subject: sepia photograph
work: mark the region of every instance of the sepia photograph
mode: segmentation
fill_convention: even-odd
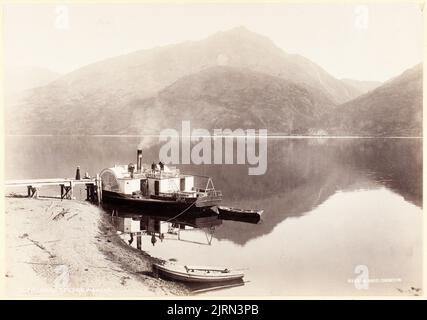
[[[420,298],[424,297],[423,276],[423,98],[424,2],[208,2],[58,2],[6,2],[2,4],[2,52],[3,180],[1,241],[4,248],[2,294],[4,298],[207,298],[365,297]],[[175,306],[168,314],[178,315],[186,311]],[[239,314],[238,308],[219,311]]]

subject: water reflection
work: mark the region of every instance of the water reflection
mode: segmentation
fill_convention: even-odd
[[[180,165],[181,172],[212,176],[217,189],[222,190],[224,197],[223,204],[235,207],[264,209],[263,224],[254,226],[229,223],[225,224],[216,235],[221,238],[226,238],[242,245],[252,239],[270,233],[277,224],[289,217],[299,217],[320,205],[337,192],[360,190],[372,190],[384,187],[400,195],[407,201],[422,207],[422,139],[268,139],[268,165],[266,174],[259,176],[248,176],[246,165]],[[83,170],[93,174],[116,163],[128,163],[134,160],[136,147],[140,141],[140,137],[130,138],[108,137],[7,137],[6,142],[6,178],[66,177],[74,175],[75,166],[80,165]],[[143,159],[150,163],[158,157],[159,145],[144,149]]]
[[[161,245],[167,245],[171,241],[179,241],[188,244],[192,244],[200,246],[211,246],[216,228],[222,224],[219,214],[212,211],[212,213],[201,212],[197,215],[193,214],[185,214],[171,218],[168,212],[160,212],[147,214],[127,206],[109,205],[102,206],[106,214],[111,214],[111,221],[117,230],[121,238],[129,245],[138,250],[147,250],[146,246],[153,247]],[[195,282],[186,284],[193,294],[197,294],[212,291],[238,287],[245,284],[242,278],[229,281],[217,281],[209,283],[204,282],[200,283]],[[153,275],[158,276],[158,272],[153,272]],[[177,261],[173,257],[169,261]],[[199,237],[193,235],[197,232]],[[187,235],[191,232],[191,236]]]
[[[198,214],[188,213],[173,217],[167,212],[146,213],[128,206],[110,205],[103,204],[102,206],[105,212],[111,214],[112,222],[118,231],[129,237],[128,241],[130,245],[134,245],[134,235],[138,239],[144,235],[150,236],[150,242],[154,247],[158,241],[163,242],[174,240],[206,245],[211,245],[212,238],[215,231],[216,227],[221,225],[222,221],[214,211],[210,212],[202,211]],[[201,240],[192,240],[183,234],[193,231],[202,231],[206,238]],[[141,243],[136,242],[138,249],[141,249]]]
[[[422,139],[282,139],[268,139],[268,168],[265,175],[257,176],[248,176],[246,165],[180,165],[182,171],[197,174],[207,174],[213,176],[215,184],[222,190],[229,201],[248,199],[259,200],[271,195],[290,191],[302,186],[307,187],[313,205],[323,200],[329,195],[331,189],[345,189],[362,187],[371,188],[370,182],[384,185],[405,197],[409,201],[421,207],[422,202]],[[135,160],[135,150],[141,138],[99,137],[17,137],[6,137],[6,162],[5,179],[16,179],[56,177],[69,177],[74,175],[76,166],[80,165],[83,171],[87,171],[92,175],[114,164],[126,164]],[[157,160],[160,145],[144,149],[143,159],[147,162]]]
[[[161,222],[141,222],[146,230],[141,236],[141,248],[154,256],[166,259],[176,259],[178,263],[209,264],[228,264],[234,267],[249,267],[246,278],[252,282],[244,286],[250,291],[229,290],[235,294],[361,294],[346,282],[355,276],[353,272],[355,265],[368,264],[371,275],[380,278],[400,277],[402,281],[397,288],[406,291],[410,286],[421,287],[422,201],[422,139],[271,139],[268,143],[268,165],[266,175],[248,177],[246,165],[179,165],[182,172],[212,176],[217,189],[222,190],[224,196],[223,205],[235,207],[265,209],[259,224],[244,223],[218,219],[217,215],[205,217],[188,216],[172,222],[186,227],[185,232],[181,228],[179,238],[169,226],[162,230],[160,226],[171,217],[158,213],[145,215]],[[6,139],[6,178],[66,177],[73,176],[77,165],[92,175],[113,164],[134,162],[135,150],[140,138],[43,137],[39,138],[11,137]],[[367,294],[394,294],[399,291],[391,284],[383,284]],[[150,163],[158,157],[158,146],[144,150],[144,161]],[[215,228],[209,246],[205,230],[209,232],[211,225]],[[154,232],[156,241],[153,247],[150,232]],[[137,247],[135,238],[131,245]],[[163,233],[163,242],[159,237]]]

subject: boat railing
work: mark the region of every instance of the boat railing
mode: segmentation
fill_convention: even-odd
[[[150,171],[152,172],[148,172],[144,175],[148,178],[160,179],[165,178],[175,178],[180,176],[180,175],[179,171],[170,172],[162,171]]]
[[[178,198],[185,198],[194,197],[196,192],[181,191],[178,191],[174,192],[174,195]]]
[[[222,200],[222,192],[217,190],[211,190],[201,193],[199,193],[199,200],[201,202],[208,201],[218,201]]]
[[[222,192],[219,190],[210,190],[205,193],[209,196],[216,197],[222,197]]]
[[[209,189],[199,188],[193,187],[193,191],[198,193],[205,194],[211,196],[222,196],[222,192],[219,190],[213,189]]]

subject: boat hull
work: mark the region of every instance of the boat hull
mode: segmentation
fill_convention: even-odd
[[[209,283],[234,281],[243,278],[244,274],[240,272],[235,272],[231,271],[227,273],[223,273],[213,272],[211,274],[203,273],[194,273],[185,271],[185,269],[174,268],[163,266],[164,265],[155,264],[154,266],[157,271],[166,278],[182,282],[203,283]]]
[[[220,206],[216,208],[219,214],[219,218],[223,220],[227,220],[243,222],[251,223],[256,224],[260,221],[262,211],[250,211],[238,210],[234,210],[231,208],[224,208]]]
[[[184,209],[186,213],[192,213],[197,212],[197,213],[210,211],[210,205],[202,206],[204,207],[197,206],[197,198],[192,198],[181,201],[159,199],[155,199],[133,198],[129,196],[117,193],[104,190],[102,194],[102,202],[106,204],[112,204],[124,206],[146,212],[150,212],[155,213],[160,212],[164,214],[178,214],[184,211]]]

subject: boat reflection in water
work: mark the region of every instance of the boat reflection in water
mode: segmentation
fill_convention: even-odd
[[[222,221],[216,213],[212,211],[206,211],[195,214],[186,212],[177,216],[171,217],[169,212],[156,211],[156,212],[151,211],[147,212],[124,205],[123,206],[115,205],[109,205],[103,204],[103,210],[112,215],[112,222],[120,232],[134,235],[137,234],[153,236],[153,246],[159,240],[171,239],[185,241],[181,236],[182,232],[193,230],[204,230],[206,233],[207,244],[210,244],[215,227],[221,225]]]
[[[170,212],[146,212],[124,205],[119,205],[103,204],[103,208],[106,213],[111,215],[111,220],[118,232],[121,238],[128,244],[135,249],[142,250],[148,246],[153,247],[166,244],[170,241],[180,241],[197,245],[202,245],[211,246],[216,227],[221,225],[222,221],[217,213],[213,211],[204,211],[197,214],[191,213],[184,213],[178,216],[170,217]],[[242,278],[236,279],[228,279],[223,281],[186,283],[186,286],[194,293],[199,293],[244,285]],[[196,237],[190,237],[187,233],[193,233],[197,232],[202,236]],[[153,270],[156,276],[165,274]],[[166,279],[176,281],[178,280],[166,277]],[[173,259],[166,264],[174,263]]]

